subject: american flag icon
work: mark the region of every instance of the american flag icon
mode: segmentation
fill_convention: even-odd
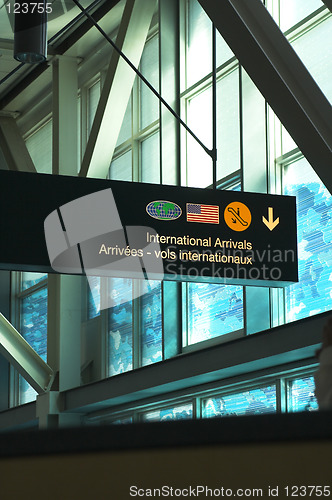
[[[212,205],[198,204],[187,203],[187,222],[197,222],[206,223],[219,224],[219,206]]]

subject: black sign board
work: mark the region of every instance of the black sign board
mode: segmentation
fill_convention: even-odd
[[[203,281],[264,286],[282,286],[298,280],[297,261],[296,206],[294,197],[241,192],[191,188],[62,176],[1,171],[1,212],[0,269],[120,276],[138,278]]]

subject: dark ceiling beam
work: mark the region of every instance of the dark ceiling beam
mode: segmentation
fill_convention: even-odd
[[[315,81],[260,0],[253,0],[249,2],[241,0],[224,0],[220,3],[213,0],[199,0],[201,5],[264,97],[284,125],[327,188],[332,192],[332,109],[329,102]]]
[[[48,51],[53,55],[62,55],[67,51],[93,27],[93,23],[88,19],[81,15],[78,15],[76,24],[72,25],[58,41],[57,36],[53,37],[56,41],[48,45]],[[8,92],[4,94],[0,100],[0,110],[4,109],[11,102],[43,73],[48,69],[49,64],[46,62],[40,64],[35,67],[27,74],[20,79]],[[91,14],[97,22],[105,16],[120,0],[104,0],[104,2]]]
[[[70,32],[70,34],[59,40],[54,44],[52,46],[52,53],[59,55],[63,55],[67,51],[81,38],[94,26],[93,22],[87,18],[83,15],[84,20],[77,28]],[[120,0],[107,0],[92,14],[91,14],[95,21],[97,22],[105,16]]]
[[[39,64],[35,67],[21,79],[17,82],[15,86],[10,89],[0,100],[0,110],[2,110],[11,102],[22,92],[31,84],[42,74],[48,69],[49,65],[47,62]]]
[[[332,12],[332,0],[322,0],[323,2],[330,11]]]

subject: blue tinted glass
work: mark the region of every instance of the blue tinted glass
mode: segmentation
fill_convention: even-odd
[[[122,417],[124,418],[120,418],[109,423],[117,425],[124,424],[128,424],[133,422],[133,418],[131,417]]]
[[[42,358],[45,362],[47,359],[47,289],[46,287],[22,299],[21,304],[21,334],[31,346]],[[35,399],[37,392],[20,376],[20,403],[23,404],[32,400]]]
[[[315,385],[313,376],[308,377],[304,377],[289,381],[288,404],[289,409],[294,412],[301,411],[311,411],[318,410],[318,404],[315,395]]]
[[[42,358],[46,361],[47,351],[47,289],[46,287],[22,299],[21,308],[21,333],[25,339]]]
[[[158,421],[177,420],[191,418],[193,417],[193,408],[191,402],[190,404],[186,404],[164,409],[159,410],[155,410],[144,414],[142,419],[145,421]]]
[[[37,395],[37,393],[32,387],[22,376],[19,376],[19,404],[24,404],[32,401],[36,399]]]
[[[109,360],[108,364],[109,368],[109,375],[114,375],[125,372],[132,369],[132,363],[133,355],[132,348],[133,344],[132,339],[132,279],[112,278],[108,280],[108,292],[111,299],[111,306],[108,310],[109,332],[108,340],[109,344]]]
[[[188,345],[229,333],[243,328],[243,288],[240,286],[228,286],[215,284],[195,283],[188,283]]]
[[[234,394],[210,398],[203,401],[203,417],[207,418],[219,416],[242,415],[248,415],[268,413],[274,413],[276,410],[276,386],[272,385],[263,388],[255,389]]]
[[[142,363],[143,366],[162,360],[162,319],[161,296],[161,282],[156,282],[151,281],[147,282],[142,282],[142,286],[144,286],[144,294],[141,299],[142,309],[142,316],[141,341]],[[150,292],[147,290],[149,284],[153,286]]]
[[[285,289],[286,317],[287,321],[293,321],[326,311],[331,309],[332,285],[331,277],[332,273],[332,201],[331,196],[311,167],[304,158],[286,167],[284,178],[284,194],[296,196],[297,200],[297,214],[299,277],[299,283],[290,286]]]
[[[47,278],[47,274],[41,273],[22,272],[21,275],[21,290],[25,290],[35,285],[39,282]]]
[[[88,319],[92,319],[100,314],[100,278],[98,277],[89,277],[88,298]]]

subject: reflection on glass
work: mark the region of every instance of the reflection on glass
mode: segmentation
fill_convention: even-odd
[[[21,304],[21,333],[24,338],[45,362],[47,359],[47,286],[36,292],[22,299]],[[20,393],[20,404],[23,404],[35,399],[37,393],[20,375],[19,379]]]
[[[100,314],[100,284],[101,282],[100,277],[89,277],[88,294],[88,319],[92,319]]]
[[[123,418],[119,418],[110,422],[113,426],[113,424],[115,425],[128,424],[133,422],[133,418],[131,417],[121,417]]]
[[[240,286],[228,286],[216,284],[197,283],[188,283],[188,345],[206,340],[238,330],[244,328],[243,315],[243,288]]]
[[[22,272],[21,275],[21,290],[25,290],[35,285],[41,281],[47,278],[47,274],[43,273]]]
[[[193,408],[191,403],[185,404],[158,410],[154,410],[146,413],[142,415],[143,421],[159,421],[176,420],[192,418],[193,414]]]
[[[293,321],[326,311],[331,309],[332,305],[332,203],[331,196],[309,164],[303,157],[285,168],[284,179],[284,194],[296,196],[297,202],[297,216],[299,276],[299,283],[290,286],[285,289],[286,321]]]
[[[203,418],[242,415],[251,415],[269,413],[276,413],[276,385],[272,385],[257,389],[253,389],[233,394],[219,396],[210,398],[203,401]]]
[[[140,286],[144,287],[142,291],[141,304],[142,307],[141,320],[142,327],[141,332],[141,344],[142,366],[148,365],[162,360],[162,320],[161,297],[161,282],[156,285],[156,282],[151,283],[150,281],[142,281]],[[152,285],[152,290],[148,291],[149,285]]]
[[[292,380],[288,382],[288,406],[289,410],[294,412],[303,411],[313,411],[318,410],[318,404],[315,395],[315,389],[314,376],[305,377]]]
[[[125,372],[132,369],[133,361],[133,356],[132,349],[133,345],[132,324],[132,280],[119,278],[110,278],[108,281],[108,293],[110,298],[109,302],[111,305],[108,310],[109,333],[108,338],[108,368],[109,376]]]

